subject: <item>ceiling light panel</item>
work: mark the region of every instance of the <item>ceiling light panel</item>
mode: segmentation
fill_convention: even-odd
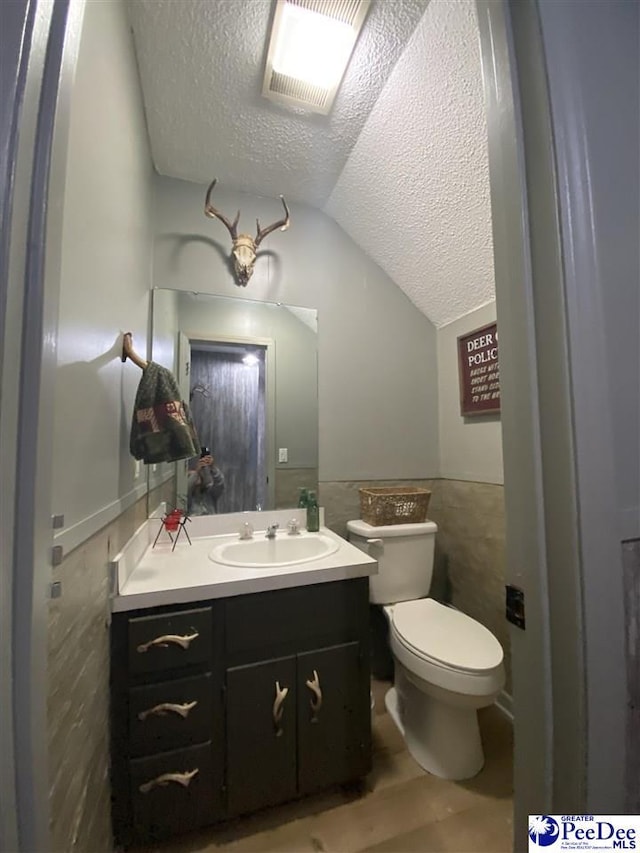
[[[371,0],[277,0],[263,84],[263,96],[279,102],[304,108],[310,111],[326,114],[331,108],[368,10]]]

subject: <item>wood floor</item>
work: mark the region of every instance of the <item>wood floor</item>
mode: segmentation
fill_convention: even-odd
[[[373,728],[373,771],[360,789],[334,791],[271,809],[212,828],[138,850],[137,853],[211,853],[219,850],[240,853],[398,853],[505,853],[512,850],[512,733],[510,724],[494,706],[479,712],[486,759],[482,772],[472,780],[454,783],[426,774],[412,759],[384,705],[384,694],[390,685],[374,681],[373,689],[376,706]]]

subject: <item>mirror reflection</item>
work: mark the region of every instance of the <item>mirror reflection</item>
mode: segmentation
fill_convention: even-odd
[[[187,474],[187,501],[186,508],[188,516],[213,514],[218,512],[218,507],[225,489],[225,478],[207,446],[203,446],[200,457],[192,461]]]
[[[201,449],[200,457],[150,468],[149,491],[164,483],[167,500],[195,515],[290,507],[296,506],[300,488],[317,489],[318,443],[317,310],[183,291],[155,289],[152,300],[152,360],[174,372],[184,400],[189,402]]]

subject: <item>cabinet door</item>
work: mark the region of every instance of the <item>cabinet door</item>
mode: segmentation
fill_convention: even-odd
[[[371,769],[370,685],[368,664],[358,642],[352,642],[298,655],[298,784],[301,795],[338,783],[342,783],[362,777]]]
[[[247,812],[296,797],[296,659],[292,656],[228,669],[226,675],[227,775],[228,816]]]

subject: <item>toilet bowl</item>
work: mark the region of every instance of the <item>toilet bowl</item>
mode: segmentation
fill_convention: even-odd
[[[504,685],[503,651],[495,637],[482,625],[464,614],[430,599],[420,599],[386,607],[385,612],[389,620],[391,649],[396,663],[394,685],[384,698],[387,709],[405,738],[410,753],[425,770],[445,779],[459,780],[473,777],[482,769],[484,758],[476,710],[493,703]]]
[[[475,776],[485,764],[476,710],[493,703],[504,684],[503,649],[488,629],[467,615],[427,597],[432,578],[434,545],[437,526],[432,522],[376,528],[358,519],[347,523],[350,541],[377,558],[379,572],[370,579],[370,601],[381,605],[389,626],[389,641],[395,664],[394,685],[384,697],[387,709],[401,732],[414,759],[427,771],[443,778],[461,780]]]

